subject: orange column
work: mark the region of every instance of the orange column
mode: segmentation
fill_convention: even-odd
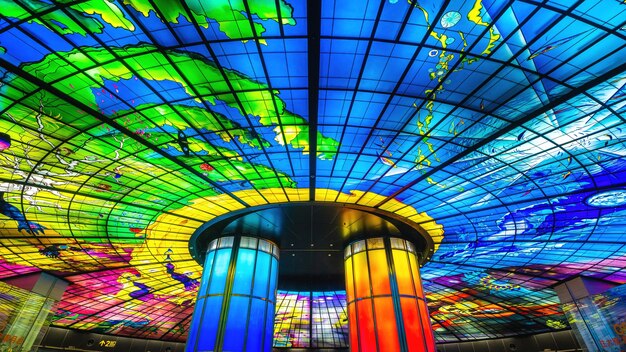
[[[418,262],[414,246],[408,241],[397,238],[373,238],[354,242],[345,248],[345,266],[350,338],[350,350],[362,352],[371,351],[400,352],[436,352],[430,320],[419,274]]]

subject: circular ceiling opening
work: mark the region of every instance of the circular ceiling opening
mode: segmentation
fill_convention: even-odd
[[[289,290],[327,290],[344,289],[343,249],[345,245],[356,240],[373,237],[397,237],[406,239],[415,244],[422,264],[429,259],[433,248],[433,242],[428,233],[417,224],[398,215],[373,208],[347,204],[337,204],[321,202],[302,202],[266,205],[233,212],[211,220],[196,230],[190,241],[189,248],[193,257],[202,265],[208,244],[212,239],[229,235],[243,235],[259,237],[271,240],[278,244],[281,250],[279,274],[279,288]]]

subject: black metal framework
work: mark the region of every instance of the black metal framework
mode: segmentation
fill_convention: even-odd
[[[218,22],[203,23],[189,3],[182,2],[181,22],[160,21],[168,10],[157,1],[145,1],[154,10],[147,16],[121,0],[113,3],[136,28],[128,31],[104,22],[101,34],[82,19],[100,21],[100,16],[78,12],[74,7],[88,2],[37,2],[17,0],[10,5],[23,13],[19,18],[4,10],[0,17],[0,99],[0,120],[12,130],[13,147],[30,151],[23,158],[9,150],[2,152],[2,206],[13,205],[28,224],[50,215],[46,230],[39,233],[23,228],[3,211],[2,260],[26,267],[3,266],[0,278],[34,270],[57,271],[74,284],[68,295],[67,312],[59,313],[59,325],[92,330],[91,319],[99,319],[110,332],[122,331],[130,326],[106,326],[106,322],[125,320],[123,310],[146,318],[151,323],[131,325],[137,336],[170,340],[183,339],[192,314],[190,303],[172,303],[160,311],[145,303],[155,297],[175,297],[172,275],[163,269],[165,251],[187,252],[188,240],[159,235],[169,246],[139,255],[131,264],[129,253],[141,246],[120,245],[119,233],[143,229],[167,214],[171,233],[193,233],[199,213],[217,216],[237,208],[247,212],[260,204],[274,203],[273,194],[265,193],[267,179],[276,180],[276,193],[289,201],[297,200],[291,191],[302,183],[309,201],[347,202],[395,213],[434,213],[436,222],[447,224],[445,241],[425,270],[431,274],[424,286],[470,301],[496,305],[518,320],[498,318],[513,331],[528,325],[538,332],[551,329],[543,317],[525,313],[519,306],[527,306],[570,273],[560,275],[561,266],[572,265],[574,254],[565,251],[539,266],[549,253],[560,252],[555,243],[584,252],[590,263],[609,258],[623,264],[626,238],[604,238],[604,234],[622,228],[619,212],[614,226],[601,219],[607,209],[591,209],[597,216],[583,221],[591,228],[585,238],[562,236],[573,231],[559,220],[558,199],[583,197],[626,187],[621,175],[608,169],[620,159],[615,150],[623,146],[622,137],[614,137],[625,122],[623,87],[607,98],[595,90],[624,80],[626,53],[625,13],[597,15],[601,1],[506,1],[481,9],[486,25],[477,25],[467,37],[467,47],[446,47],[432,38],[440,32],[443,15],[462,6],[460,1],[442,1],[431,8],[414,0],[407,2],[366,1],[371,26],[363,25],[363,33],[348,35],[337,30],[342,6],[338,1],[294,2],[293,15],[282,11],[283,0],[270,1],[276,9],[275,30],[260,31],[254,0],[244,0],[240,25],[249,25],[251,33],[241,37],[220,36]],[[137,94],[154,96],[156,107],[165,109],[194,100],[218,129],[208,134],[181,108],[167,110],[190,127],[188,136],[211,147],[211,154],[191,149],[187,158],[171,152],[177,134],[150,116],[151,108],[130,102],[124,94],[89,73],[116,62],[137,80]],[[284,135],[291,127],[280,114],[282,98],[288,108],[301,104],[299,111],[308,127],[309,154],[302,158],[297,148],[267,140],[270,127],[261,125],[243,94],[278,91],[267,100],[267,110],[274,112],[276,135]],[[487,238],[481,219],[492,213],[502,217],[536,203],[546,204],[545,217],[553,220],[542,228],[548,235],[537,239],[520,236],[524,225],[516,221],[507,240]],[[78,127],[80,121],[65,121],[47,111],[36,97],[55,97],[48,105],[62,104],[115,131],[132,146],[117,157],[82,143],[84,135],[91,141],[103,138],[90,127]],[[117,51],[128,35],[151,47],[149,54],[160,55],[188,89],[186,97],[174,94],[177,89],[148,78],[131,63],[140,56]],[[503,299],[485,291],[440,279],[459,279],[469,271],[515,280],[532,288],[528,296]],[[176,54],[200,57],[214,65],[224,89],[207,93],[178,65]],[[65,83],[70,77],[81,77],[104,97],[122,103],[125,113],[111,113],[80,99]],[[372,85],[367,66],[382,57],[393,58],[397,49],[407,50],[406,62],[393,81]],[[573,46],[551,62],[529,65],[529,54],[541,49],[562,31],[585,34],[569,41]],[[429,51],[445,52],[455,57],[441,79],[423,87],[410,86],[414,75],[426,73]],[[510,248],[532,245],[532,251],[517,265],[498,265],[515,254],[502,250],[502,258],[489,262],[478,259],[480,249],[503,242]],[[561,88],[527,111],[511,115],[516,96],[543,84]],[[552,190],[546,175],[537,175],[522,162],[559,154],[546,168],[569,170],[559,176],[564,186]],[[555,131],[571,128],[604,112],[616,119],[563,141],[552,141]],[[478,322],[475,326],[484,336],[441,325],[441,333],[456,339],[504,336],[494,323]],[[106,305],[93,297],[89,287],[105,276],[111,287],[126,287],[134,296],[99,295],[110,300]],[[53,80],[26,68],[48,55],[68,70]],[[484,197],[495,201],[483,206],[470,207],[445,193],[445,189],[466,188],[476,193],[476,204]],[[338,141],[337,156],[332,161],[319,159],[318,133],[332,136]],[[487,55],[481,51],[489,34],[506,22],[512,13],[518,19]],[[164,138],[149,142],[123,122],[135,118],[142,119]],[[431,102],[439,107],[436,122],[418,134],[412,128]],[[357,53],[362,57],[349,61],[339,74],[328,70],[331,55]],[[553,125],[536,123],[546,116],[569,107],[577,108],[575,116]],[[122,168],[127,186],[113,191],[90,190],[113,180],[117,168]],[[435,144],[422,156],[436,161],[416,173],[416,149],[429,141]],[[299,54],[308,61],[301,80],[289,70],[288,57]],[[225,113],[209,101],[233,95],[233,113],[225,120],[218,118]],[[623,268],[584,263],[599,277],[609,280]],[[264,85],[264,89],[242,88],[229,73],[236,71]],[[449,88],[448,82],[469,72],[481,78],[467,84],[471,89]],[[75,156],[82,147],[98,160],[81,171],[67,165],[85,161]],[[526,76],[496,99],[484,98],[517,74]],[[194,260],[172,260],[177,274],[199,270]],[[393,126],[387,122],[411,98],[416,105]],[[475,175],[481,164],[498,164],[488,182]],[[341,99],[343,119],[333,119],[326,102]],[[79,34],[68,35],[69,28],[47,21],[54,14],[66,18]],[[195,197],[224,196],[210,207],[194,206]],[[383,33],[390,10],[398,11],[393,34]],[[360,120],[359,103],[375,103],[366,122]],[[31,146],[15,137],[21,134],[52,143]],[[240,130],[249,131],[254,149],[238,141]],[[521,157],[511,157],[521,143],[535,146]],[[465,122],[455,133],[440,134],[460,118]],[[72,51],[84,56],[88,64],[80,65],[65,53]],[[31,111],[31,120],[14,117],[16,108]],[[273,66],[277,51],[284,60],[285,73]],[[523,181],[526,187],[515,196],[504,194]],[[149,152],[164,160],[163,166],[143,157]],[[100,48],[112,59],[103,60],[89,48]],[[83,206],[90,203],[108,204],[98,212]],[[37,122],[53,123],[57,129],[39,129]],[[470,133],[478,128],[486,131],[479,139]],[[594,55],[596,47],[606,45],[604,55]],[[607,62],[616,62],[609,70],[596,70]],[[488,63],[493,70],[482,73],[480,63]],[[102,140],[102,144],[114,148],[119,141]],[[62,197],[67,197],[67,208],[58,209]],[[149,273],[150,266],[160,266],[161,272]],[[467,253],[467,257],[454,259],[455,252]],[[420,17],[423,10],[430,13],[427,22]],[[383,195],[370,203],[371,192]],[[350,51],[340,43],[355,43]],[[193,212],[176,212],[188,205]],[[525,38],[521,45],[514,42],[519,35]],[[215,168],[210,164],[220,161],[224,168]],[[238,124],[229,126],[226,120],[231,117]],[[243,163],[252,170],[249,174],[241,169]],[[593,253],[593,245],[607,247]],[[386,163],[378,160],[393,152]],[[342,78],[354,83],[340,85]],[[228,208],[225,199],[237,205]]]

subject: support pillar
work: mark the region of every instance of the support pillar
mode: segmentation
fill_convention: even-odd
[[[271,351],[277,285],[279,251],[277,245],[267,240],[243,236],[227,236],[215,239],[209,243],[205,259],[203,274],[191,323],[185,351]]]
[[[68,286],[68,282],[45,273],[35,273],[7,279],[0,283],[0,351],[36,351],[38,345],[43,338],[51,322],[53,311]]]
[[[400,352],[436,352],[433,333],[419,274],[419,263],[414,245],[407,241],[397,238],[372,238],[355,242],[345,248],[345,265],[349,328],[350,350],[362,352],[371,351]]]
[[[581,346],[586,347],[585,351],[619,352],[626,351],[626,285],[620,285],[591,278],[579,277],[554,286],[561,303],[561,307],[566,316],[573,331]]]

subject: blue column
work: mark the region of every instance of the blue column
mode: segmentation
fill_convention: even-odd
[[[227,236],[210,241],[206,255],[203,274],[186,346],[186,351],[271,351],[276,296],[279,250],[275,244],[267,240],[243,236]]]

